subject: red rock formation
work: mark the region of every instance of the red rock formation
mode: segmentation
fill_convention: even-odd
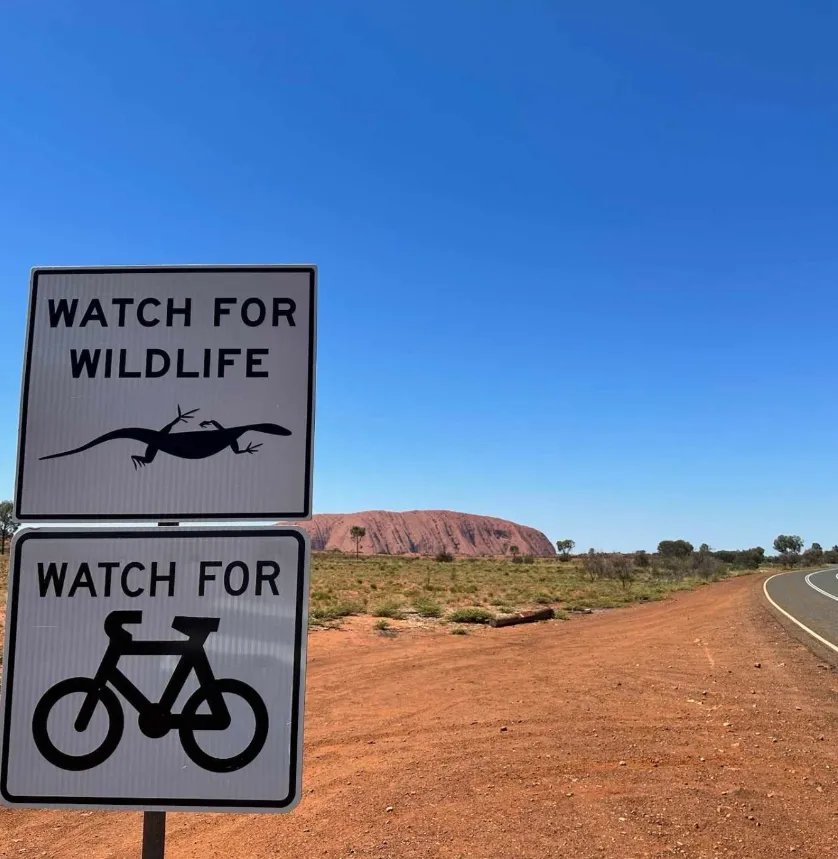
[[[556,554],[554,546],[543,533],[535,529],[497,518],[447,511],[410,511],[401,513],[386,511],[368,511],[350,514],[315,514],[310,521],[295,523],[309,531],[314,551],[325,551],[336,549],[349,553],[356,549],[350,534],[351,527],[357,525],[367,529],[361,544],[361,552],[365,554],[382,554],[405,555],[410,554],[433,555],[445,551],[457,556],[481,556],[504,555],[510,545],[517,545],[522,555],[552,556]]]

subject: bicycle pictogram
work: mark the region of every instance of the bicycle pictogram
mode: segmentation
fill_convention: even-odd
[[[32,721],[32,733],[37,748],[47,761],[65,770],[80,771],[98,767],[116,751],[123,735],[125,719],[122,706],[115,690],[138,712],[138,727],[146,737],[158,739],[177,728],[184,752],[197,765],[211,772],[233,772],[250,764],[258,755],[267,740],[269,721],[266,705],[255,689],[240,680],[215,677],[204,648],[207,638],[220,627],[220,618],[175,616],[171,628],[186,636],[186,640],[166,641],[136,640],[123,626],[142,623],[142,611],[113,611],[105,619],[103,628],[110,641],[94,677],[72,677],[55,684],[43,695],[35,708]],[[74,731],[83,732],[89,728],[99,704],[104,707],[107,717],[107,728],[104,738],[96,748],[83,754],[69,754],[59,749],[48,733],[48,719],[55,705],[68,696],[80,693],[85,696],[73,723]],[[196,733],[228,730],[233,722],[224,699],[224,695],[242,698],[252,712],[254,725],[252,738],[243,750],[229,757],[216,757],[203,750],[196,741]],[[155,702],[146,697],[117,666],[121,656],[155,656],[170,655],[180,657],[159,700]],[[171,712],[193,670],[200,686],[184,703],[180,713]],[[198,712],[205,703],[209,712]]]

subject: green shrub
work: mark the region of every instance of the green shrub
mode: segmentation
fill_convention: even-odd
[[[469,633],[468,629],[461,627],[455,627],[451,629],[451,635],[458,635],[462,636],[464,635],[468,635]]]
[[[420,597],[415,600],[413,604],[416,611],[421,617],[437,618],[441,617],[443,613],[442,607],[437,603],[426,597]]]
[[[316,620],[327,621],[349,616],[356,615],[362,612],[364,607],[360,603],[349,601],[341,601],[335,603],[315,606],[310,609],[310,617]]]
[[[553,597],[546,593],[542,592],[537,594],[534,598],[534,603],[541,605],[550,605],[555,601]]]
[[[383,618],[375,622],[374,627],[376,631],[384,632],[390,629],[391,625],[387,620]]]
[[[484,624],[494,618],[494,613],[486,609],[472,606],[473,607],[458,608],[451,612],[448,619],[453,622],[458,623],[463,623]]]
[[[391,600],[380,603],[373,612],[373,616],[378,617],[396,619],[401,619],[403,616],[403,612],[401,604]]]
[[[438,562],[453,562],[454,558],[452,554],[445,551],[441,551],[436,554],[434,560]]]

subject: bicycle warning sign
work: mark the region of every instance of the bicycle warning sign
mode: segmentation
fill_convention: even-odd
[[[288,811],[299,801],[308,565],[308,539],[300,528],[280,527],[272,529],[180,529],[24,530],[16,536],[12,548],[2,709],[3,724],[0,793],[6,805],[173,810]]]

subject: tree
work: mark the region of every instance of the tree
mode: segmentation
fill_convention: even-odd
[[[650,565],[650,559],[648,553],[644,550],[639,550],[634,553],[634,562],[637,567],[642,568],[648,568]]]
[[[610,567],[607,556],[591,548],[583,559],[583,565],[592,583],[598,579],[609,577]]]
[[[774,549],[782,556],[782,562],[791,567],[794,567],[799,559],[799,554],[803,545],[803,541],[798,535],[778,535],[773,544]]]
[[[764,562],[765,549],[758,546],[749,549],[736,551],[730,550],[719,550],[710,553],[718,560],[735,568],[740,569],[758,569]]]
[[[685,540],[680,539],[678,540],[665,540],[660,542],[658,546],[658,553],[665,558],[676,558],[683,559],[691,556],[694,550],[693,544]]]
[[[509,546],[509,552],[515,559],[520,552],[519,546],[513,544]]]
[[[758,546],[744,551],[741,553],[742,559],[742,565],[747,569],[758,569],[764,562],[765,551],[763,547]]]
[[[620,582],[624,589],[627,589],[634,579],[634,564],[631,555],[614,555],[609,559],[610,565],[610,574]]]
[[[350,528],[350,536],[355,543],[356,551],[356,558],[358,558],[360,553],[360,545],[362,540],[366,533],[365,527],[355,525]]]
[[[702,543],[699,548],[699,553],[704,554],[710,553],[712,551],[707,543]]]
[[[785,555],[792,554],[796,554],[800,552],[803,546],[803,540],[798,536],[779,535],[774,541],[773,546],[778,553]]]
[[[805,566],[820,566],[824,561],[825,555],[821,545],[817,543],[813,543],[812,546],[803,553],[802,558]]]
[[[567,561],[571,552],[575,546],[575,542],[571,539],[558,540],[556,544],[563,561]]]
[[[13,502],[8,500],[0,502],[0,554],[5,554],[5,547],[7,539],[13,534],[16,528],[16,523],[13,517]]]
[[[692,570],[694,574],[706,580],[716,578],[722,574],[724,567],[721,560],[709,551],[699,551],[692,559]]]

